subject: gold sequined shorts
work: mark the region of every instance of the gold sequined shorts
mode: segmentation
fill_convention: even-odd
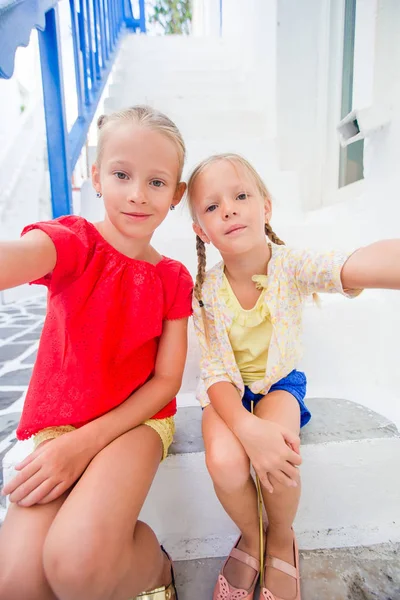
[[[163,447],[163,454],[162,461],[167,457],[169,448],[172,443],[175,432],[175,421],[173,416],[160,419],[150,419],[144,422],[143,424],[148,426],[157,432],[160,437]],[[73,431],[76,428],[70,425],[63,426],[57,426],[44,429],[35,434],[33,439],[35,448],[45,441],[56,438],[66,433]]]

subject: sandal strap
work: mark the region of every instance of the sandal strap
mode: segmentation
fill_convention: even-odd
[[[260,570],[260,560],[256,559],[247,553],[235,547],[230,551],[230,556],[252,568],[257,572],[261,571]]]
[[[168,587],[163,586],[155,589],[154,590],[141,593],[135,600],[176,600],[175,588],[173,583],[171,582]]]
[[[278,558],[267,555],[266,558],[266,567],[271,567],[276,569],[296,579],[297,579],[297,568],[292,565]]]
[[[167,586],[162,586],[150,591],[143,592],[137,596],[134,600],[177,600],[177,593],[175,583],[175,577],[173,565],[173,562],[170,556],[163,546],[161,544],[161,550],[167,557],[170,563],[171,567],[171,573],[172,579],[171,583]]]

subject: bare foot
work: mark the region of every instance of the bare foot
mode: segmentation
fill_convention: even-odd
[[[279,531],[275,532],[269,528],[267,538],[267,555],[283,560],[291,565],[295,566],[293,535],[293,531],[291,529],[286,532]],[[266,567],[264,582],[264,586],[273,594],[285,600],[293,600],[296,598],[297,588],[296,580],[292,577],[272,567]]]
[[[230,557],[225,566],[223,571],[223,575],[231,586],[241,589],[248,590],[253,584],[256,572],[253,568],[232,557]],[[255,541],[248,543],[241,537],[236,547],[240,550],[259,560],[259,542],[257,537]]]

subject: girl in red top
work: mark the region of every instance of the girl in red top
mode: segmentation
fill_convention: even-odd
[[[166,455],[174,432],[175,396],[180,387],[186,354],[187,319],[191,313],[192,279],[181,263],[161,256],[150,244],[153,233],[184,194],[185,184],[180,182],[186,149],[179,131],[166,116],[146,107],[135,107],[100,119],[98,155],[92,171],[94,187],[105,203],[105,219],[94,225],[75,215],[27,226],[20,241],[0,244],[0,290],[31,281],[48,287],[48,309],[36,362],[17,434],[20,440],[34,435],[37,449],[17,467],[19,473],[3,490],[12,502],[0,534],[0,600],[128,600],[146,590],[146,599],[176,598],[171,562],[150,527],[137,519],[161,459]]]

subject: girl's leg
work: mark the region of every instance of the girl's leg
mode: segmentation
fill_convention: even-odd
[[[207,467],[212,479],[217,496],[225,510],[238,527],[243,535],[237,547],[255,558],[259,558],[259,532],[256,488],[250,473],[250,466],[248,457],[242,445],[210,404],[203,412],[203,434]],[[248,589],[254,580],[254,570],[231,557],[224,570],[224,576],[233,587]]]
[[[46,505],[38,505],[28,508],[20,507],[13,503],[8,511],[4,522],[0,530],[0,600],[56,600],[45,576],[42,559],[44,542],[50,527],[55,517],[66,497],[66,493],[62,497]]]
[[[147,525],[137,520],[162,457],[162,444],[159,435],[150,427],[142,425],[122,435],[107,446],[94,458],[60,510],[48,534],[44,549],[44,566],[47,579],[59,600],[129,600],[142,592],[171,582],[170,564],[161,550],[155,534]]]
[[[268,518],[267,553],[288,563],[294,565],[292,525],[297,511],[301,492],[299,476],[297,488],[288,488],[277,482],[274,478],[270,476],[271,483],[274,487],[273,495],[262,488],[264,501]],[[290,429],[298,435],[300,427],[300,410],[298,402],[288,391],[274,391],[263,398],[257,405],[255,411],[258,417],[278,423]],[[273,568],[267,568],[265,575],[265,585],[272,593],[286,600],[290,600],[296,596],[296,583],[293,578]]]

